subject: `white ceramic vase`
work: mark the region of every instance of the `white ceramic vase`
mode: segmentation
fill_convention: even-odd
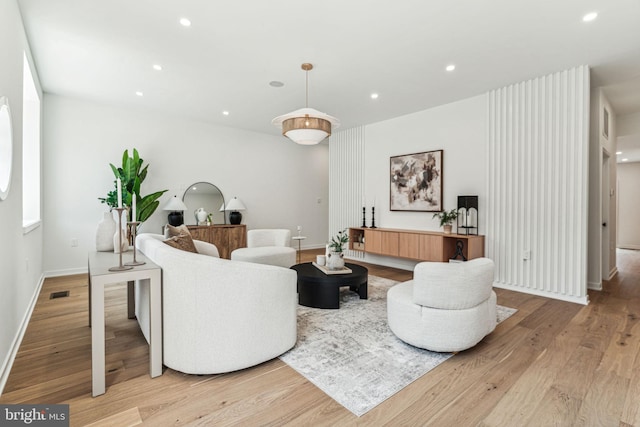
[[[114,220],[112,212],[103,212],[103,218],[98,224],[96,235],[96,251],[114,251],[113,241],[113,237],[117,227],[115,220]]]
[[[327,268],[330,270],[339,270],[343,268],[345,264],[344,258],[344,254],[341,252],[330,251],[327,256],[326,261]]]

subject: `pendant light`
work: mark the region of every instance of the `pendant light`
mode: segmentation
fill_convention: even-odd
[[[306,99],[305,108],[299,109],[290,113],[279,116],[272,120],[272,124],[282,128],[282,134],[298,144],[305,145],[315,145],[331,135],[332,126],[335,128],[339,127],[340,121],[336,118],[308,107],[308,72],[313,69],[313,65],[309,63],[303,63],[301,67],[306,72]]]

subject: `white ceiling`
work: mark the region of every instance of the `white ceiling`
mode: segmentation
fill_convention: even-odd
[[[489,90],[583,64],[592,66],[592,86],[605,86],[617,115],[640,111],[640,2],[636,0],[469,0],[443,1],[407,0],[326,0],[318,2],[249,0],[224,2],[200,0],[18,0],[44,91],[117,105],[166,111],[179,116],[277,135],[280,131],[270,124],[274,117],[305,106],[305,74],[299,67],[304,61],[315,64],[309,75],[309,106],[340,118],[343,128],[376,122],[484,93]],[[594,10],[600,14],[594,22],[582,23],[582,15]],[[193,21],[191,27],[182,27],[178,21],[183,16]],[[279,89],[268,85],[274,79],[285,84]],[[448,63],[457,65],[453,72],[444,71]],[[161,64],[163,71],[153,70],[153,64]],[[380,94],[377,100],[370,99],[372,91]]]

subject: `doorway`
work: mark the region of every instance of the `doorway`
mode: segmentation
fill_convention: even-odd
[[[602,224],[601,231],[601,272],[603,280],[610,280],[610,267],[609,263],[610,255],[610,210],[610,195],[611,190],[610,181],[610,156],[607,150],[603,148],[602,153],[601,184],[601,220]]]

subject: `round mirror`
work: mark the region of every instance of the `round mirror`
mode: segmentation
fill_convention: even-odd
[[[0,97],[0,200],[5,200],[8,194],[11,176],[12,162],[12,131],[10,111],[7,98],[5,97]]]
[[[198,182],[190,186],[185,192],[183,196],[183,201],[188,208],[184,213],[184,223],[187,225],[225,224],[225,212],[219,210],[224,204],[224,198],[220,190],[215,185],[205,182]]]

